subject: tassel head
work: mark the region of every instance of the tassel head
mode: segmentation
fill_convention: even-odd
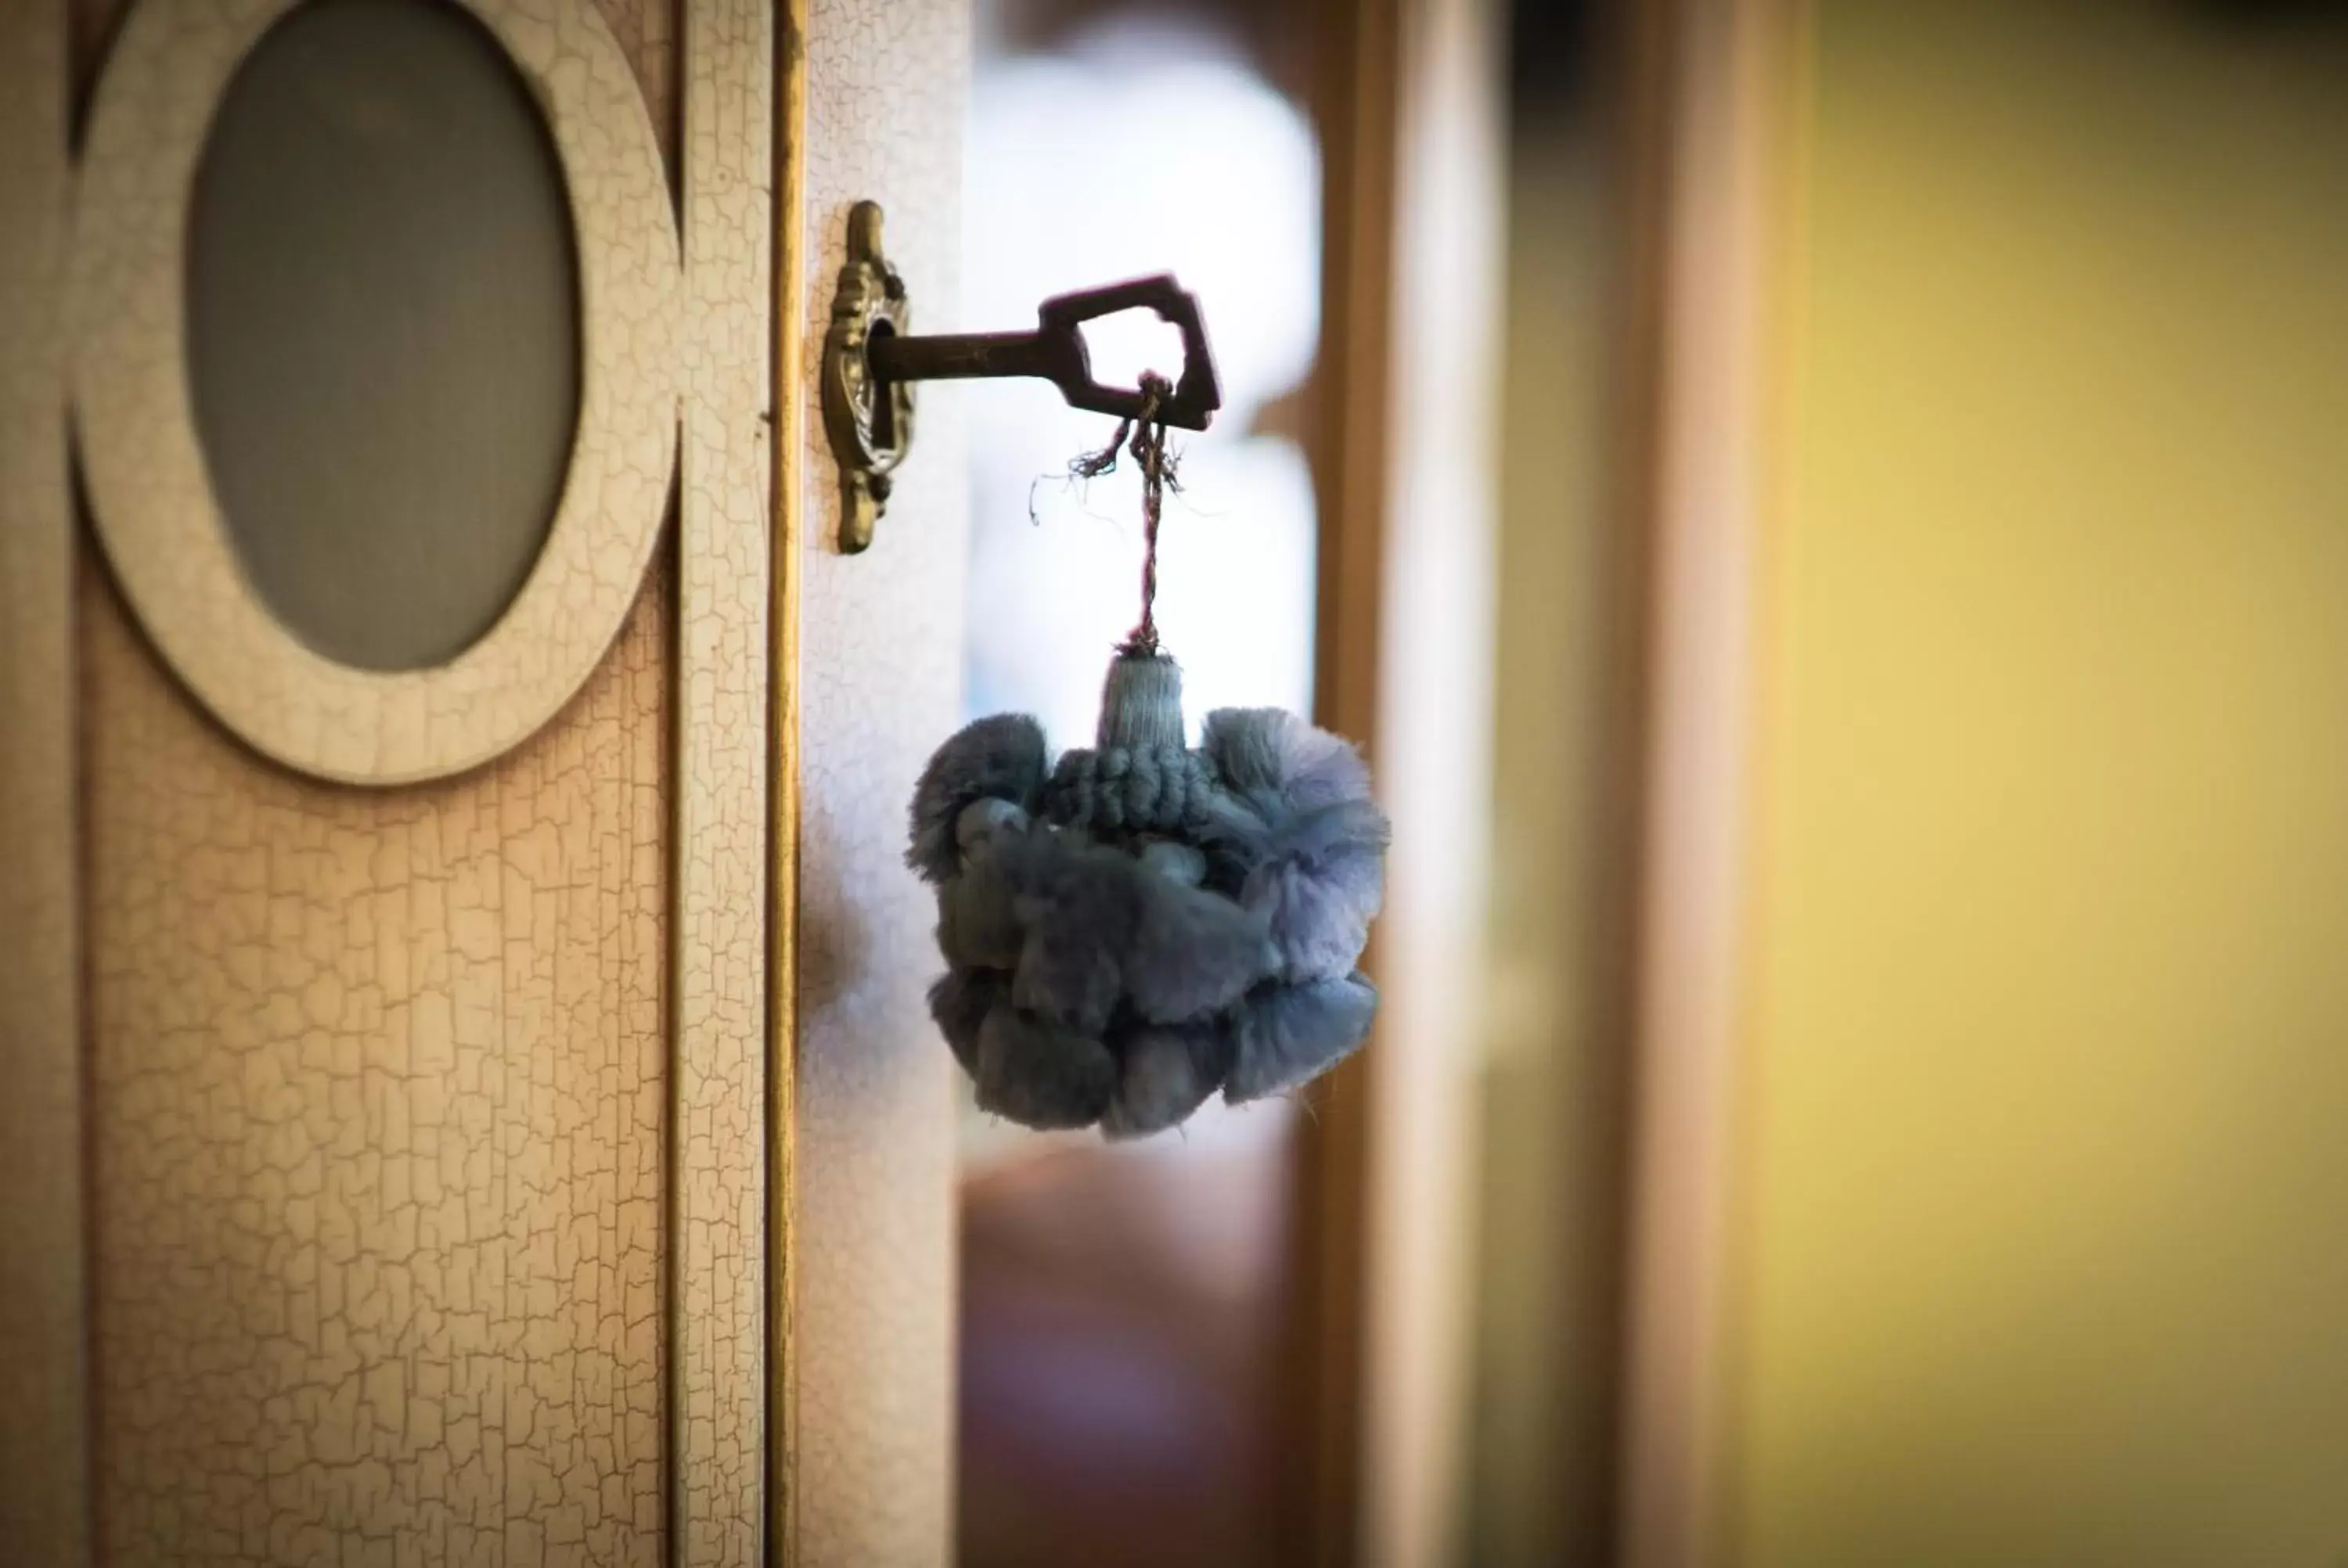
[[[1112,661],[1105,682],[1097,733],[1097,746],[1103,751],[1117,749],[1134,751],[1183,747],[1185,737],[1180,671],[1175,660],[1162,653],[1121,650]]]

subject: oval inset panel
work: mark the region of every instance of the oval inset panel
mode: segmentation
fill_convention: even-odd
[[[415,670],[449,661],[486,633],[510,603],[541,552],[559,499],[577,421],[580,374],[579,279],[559,155],[530,88],[484,26],[443,0],[309,0],[266,32],[229,83],[200,160],[188,232],[186,324],[192,411],[222,518],[243,570],[263,601],[300,640],[328,658],[369,670]]]
[[[680,273],[675,210],[658,144],[630,64],[594,0],[149,0],[130,7],[93,94],[78,170],[70,292],[75,425],[93,527],[118,585],[160,657],[220,722],[267,755],[322,777],[381,785],[446,776],[495,758],[547,723],[601,661],[636,596],[665,513],[678,432]]]

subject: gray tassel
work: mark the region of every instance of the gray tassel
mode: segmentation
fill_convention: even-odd
[[[1178,1125],[1219,1089],[1233,1103],[1292,1091],[1342,1060],[1367,1036],[1377,992],[1354,968],[1381,902],[1388,824],[1370,797],[1367,770],[1350,744],[1282,710],[1224,710],[1208,716],[1200,748],[1185,749],[1179,667],[1154,649],[1128,648],[1110,664],[1094,748],[1069,752],[1050,765],[1042,729],[1025,714],[976,721],[939,749],[914,791],[907,862],[937,887],[939,946],[951,968],[931,990],[932,1013],[986,1110],[1035,1128],[1099,1125],[1112,1139],[1143,1136]]]
[[[1300,985],[1271,985],[1250,999],[1239,1010],[1232,1029],[1235,1060],[1225,1086],[1225,1098],[1233,1104],[1287,1091],[1311,1080],[1351,1053],[1366,1033],[1377,1002],[1376,991],[1365,977],[1357,974]]]

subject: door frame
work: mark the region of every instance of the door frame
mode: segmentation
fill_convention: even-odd
[[[1370,1046],[1332,1072],[1313,1116],[1300,1120],[1296,1172],[1302,1278],[1290,1330],[1290,1399],[1298,1466],[1282,1547],[1299,1563],[1440,1563],[1456,1558],[1463,1512],[1470,1351],[1467,1289],[1476,1182],[1474,1017],[1460,1003],[1479,994],[1491,711],[1489,636],[1497,539],[1497,388],[1503,284],[1502,5],[1496,0],[1320,0],[1314,113],[1323,156],[1323,343],[1312,385],[1308,449],[1320,513],[1314,720],[1362,745],[1394,826],[1386,907],[1364,963],[1384,993]]]
[[[1757,610],[1769,520],[1784,483],[1784,411],[1768,395],[1786,382],[1787,277],[1800,200],[1799,102],[1807,71],[1807,0],[1674,0],[1667,5],[1622,7],[1629,306],[1618,371],[1628,407],[1627,519],[1639,534],[1645,578],[1637,866],[1627,917],[1635,930],[1624,1296],[1617,1465],[1617,1551],[1625,1568],[1703,1568],[1728,1552],[1736,1483],[1728,1461],[1735,1409],[1738,1162],[1745,1097],[1740,1050],[1751,920],[1746,876],[1754,845],[1756,697],[1768,671]]]

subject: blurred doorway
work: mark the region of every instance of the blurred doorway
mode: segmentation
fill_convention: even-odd
[[[1165,522],[1159,621],[1184,670],[1189,718],[1229,705],[1313,706],[1316,509],[1296,410],[1318,348],[1322,172],[1306,99],[1313,8],[1299,0],[999,0],[981,6],[965,180],[965,320],[973,328],[1018,323],[1046,294],[1165,270],[1200,295],[1217,350],[1226,404],[1213,430],[1183,444],[1182,489]],[[965,1564],[1289,1563],[1292,1432],[1282,1349],[1297,1299],[1296,1128],[1304,1102],[1207,1108],[1182,1131],[1126,1147],[998,1124],[963,1102],[958,1486],[959,1558]],[[1141,551],[1137,492],[1124,474],[1076,489],[1059,481],[1069,458],[1107,440],[1108,422],[1065,409],[1048,386],[1008,383],[971,404],[973,546],[965,671],[968,712],[1033,712],[1058,747],[1087,742],[1110,648],[1133,620]],[[1115,318],[1090,343],[1100,373],[1130,383],[1143,368],[1174,368],[1162,338]]]

